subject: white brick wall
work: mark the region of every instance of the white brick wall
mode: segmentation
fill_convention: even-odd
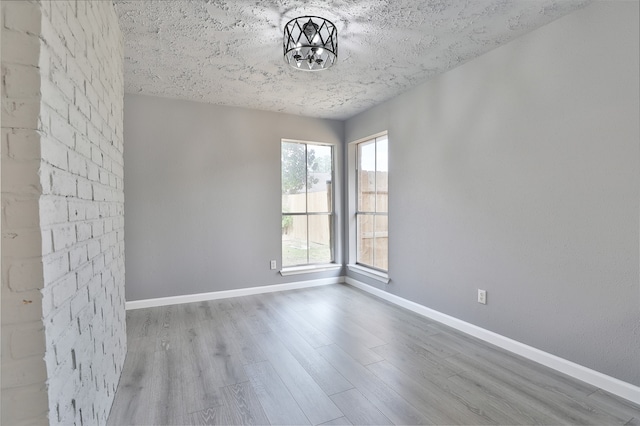
[[[124,245],[122,237],[124,231],[123,152],[122,118],[123,114],[122,37],[112,2],[100,1],[71,2],[42,0],[41,46],[40,67],[43,87],[40,120],[42,133],[40,178],[42,189],[40,211],[52,212],[40,220],[43,239],[53,244],[43,253],[44,275],[44,325],[46,333],[46,364],[48,373],[50,424],[104,424],[107,419],[126,353],[124,298]]]
[[[2,294],[2,424],[104,424],[107,419],[126,353],[124,290],[123,93],[122,67],[123,44],[113,4],[109,1],[21,1],[2,1]]]
[[[44,360],[45,336],[42,320],[42,295],[40,291],[44,287],[39,206],[38,202],[41,190],[38,173],[41,153],[40,136],[37,131],[40,106],[40,76],[38,66],[40,47],[38,37],[40,26],[40,9],[36,3],[3,1],[1,5],[2,59],[2,146],[2,268],[1,307],[2,311],[1,348],[2,380],[2,411],[0,424],[47,424],[48,401],[46,386],[47,372]]]

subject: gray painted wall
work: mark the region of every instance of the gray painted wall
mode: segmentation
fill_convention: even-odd
[[[461,66],[346,122],[345,135],[347,143],[388,128],[390,144],[390,284],[385,287],[389,292],[636,385],[640,385],[639,203],[639,53],[638,2],[597,2]],[[476,303],[477,288],[488,290],[488,305]],[[349,275],[375,286],[374,282],[349,271]]]
[[[344,124],[340,121],[305,118],[290,115],[141,96],[127,95],[125,99],[125,206],[127,243],[126,258],[127,275],[126,296],[127,301],[235,289],[342,275],[339,271],[281,277],[278,271],[269,270],[269,261],[275,258],[281,267],[280,143],[282,138],[331,143],[338,145],[334,150],[337,163],[336,190],[337,227],[341,227],[341,156]],[[340,232],[338,236],[336,259],[338,263],[343,263]]]

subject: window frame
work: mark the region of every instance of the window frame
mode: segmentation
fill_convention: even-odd
[[[348,195],[347,200],[349,215],[347,223],[348,235],[348,261],[347,268],[349,270],[387,284],[390,280],[389,275],[389,269],[384,270],[358,261],[358,247],[359,243],[357,215],[371,214],[371,212],[358,211],[359,205],[359,164],[358,147],[362,144],[368,142],[375,142],[379,138],[386,137],[389,144],[389,136],[388,131],[384,131],[350,142],[347,146],[347,165]],[[386,212],[373,212],[374,215],[387,217],[387,222],[389,216],[388,205]],[[389,268],[389,259],[387,250],[387,268]],[[389,149],[387,144],[387,158],[389,158]],[[387,159],[387,169],[389,164]],[[387,236],[390,234],[388,229]]]
[[[280,252],[282,268],[280,274],[284,276],[310,272],[317,272],[341,268],[336,262],[336,184],[335,180],[336,172],[336,146],[332,143],[289,139],[283,138],[280,143],[281,160],[280,165],[281,176],[280,189],[280,207],[281,212],[280,217],[289,216],[307,216],[307,263],[291,265],[284,265],[283,241],[282,236],[280,240],[281,248]],[[282,206],[282,187],[283,183],[282,178],[282,151],[284,143],[291,143],[305,145],[305,165],[307,157],[309,145],[324,146],[331,148],[331,187],[330,208],[328,212],[309,212],[308,199],[308,189],[305,184],[305,212],[284,212]],[[310,216],[325,216],[330,219],[329,236],[330,262],[310,262],[309,219]],[[305,183],[308,175],[308,168],[305,169]]]
[[[385,137],[388,145],[388,135],[382,135],[362,141],[355,144],[356,148],[356,160],[355,164],[356,178],[356,209],[355,213],[356,219],[356,265],[372,269],[383,273],[387,273],[389,269],[384,269],[376,266],[376,252],[375,248],[376,232],[376,222],[378,216],[383,216],[387,218],[387,230],[388,228],[388,211],[382,212],[378,210],[378,196],[379,194],[377,185],[378,181],[374,178],[374,209],[365,211],[359,209],[360,199],[360,175],[359,171],[360,163],[359,148],[365,144],[373,144],[374,148],[374,162],[375,166],[374,173],[378,174],[378,139]],[[358,225],[358,217],[370,216],[374,218],[373,233],[373,241],[374,247],[372,255],[372,265],[358,260],[360,257],[360,245],[359,243],[361,239],[358,233],[361,229]],[[388,263],[388,254],[387,256],[387,265]],[[387,237],[388,239],[388,230]]]

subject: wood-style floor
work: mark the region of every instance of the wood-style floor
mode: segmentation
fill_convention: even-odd
[[[514,355],[345,285],[332,285],[307,289],[131,311],[127,312],[128,354],[109,420],[110,425],[149,424],[311,424],[316,425],[373,424],[598,424],[640,425],[640,407],[596,388]]]

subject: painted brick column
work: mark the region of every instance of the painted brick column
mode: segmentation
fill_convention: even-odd
[[[126,354],[124,291],[123,86],[123,41],[113,3],[109,1],[2,1],[2,56],[3,95],[2,130],[2,392],[2,423],[106,424]]]
[[[43,293],[43,312],[46,340],[45,357],[48,375],[49,417],[51,424],[105,424],[109,413],[126,353],[124,282],[123,87],[123,41],[113,3],[106,1],[84,1],[78,2],[42,1],[41,50],[40,58],[41,84],[41,156],[40,183],[43,191],[40,200],[44,286]]]
[[[1,171],[2,189],[2,331],[2,382],[2,424],[46,424],[48,407],[46,382],[47,374],[44,358],[45,348],[45,334],[42,319],[42,299],[41,290],[44,286],[39,204],[41,190],[39,174],[41,151],[38,127],[40,108],[40,77],[38,65],[40,54],[39,38],[41,15],[39,5],[31,2],[2,1],[2,61],[2,147]]]

